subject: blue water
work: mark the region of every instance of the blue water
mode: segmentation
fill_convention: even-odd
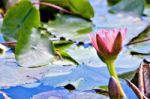
[[[6,93],[7,93],[7,95],[13,99],[30,99],[32,96],[37,94],[41,92],[46,92],[47,91],[61,89],[59,88],[54,88],[50,86],[48,86],[40,85],[40,86],[33,88],[27,88],[19,86],[10,88],[8,89],[3,89],[2,91]],[[3,96],[0,96],[0,99],[3,99]]]

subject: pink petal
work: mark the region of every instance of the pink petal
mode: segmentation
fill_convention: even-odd
[[[120,29],[121,35],[122,33],[122,37],[123,39],[121,40],[124,40],[126,35],[127,29],[127,28],[123,29]]]
[[[119,33],[119,29],[114,29],[112,30],[113,34],[112,35],[114,39],[115,39],[118,33]]]
[[[91,35],[93,34],[91,33],[88,34],[90,38],[90,42],[91,41],[94,48],[98,51],[98,48],[95,35]]]
[[[108,45],[106,40],[107,40],[105,33],[103,32],[100,36],[100,33],[97,34],[96,37],[97,44],[100,51],[105,53],[109,53],[111,51],[108,49]]]
[[[118,33],[115,40],[113,45],[112,52],[110,53],[117,55],[120,51],[122,48],[122,43],[123,39],[122,41],[122,36],[121,32],[118,32]]]
[[[101,30],[99,30],[97,34],[99,35],[101,39],[104,43],[108,51],[111,52],[112,46],[113,46],[114,38],[112,36],[113,32],[112,34],[111,31],[103,29]]]

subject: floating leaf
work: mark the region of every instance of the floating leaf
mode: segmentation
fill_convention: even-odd
[[[3,24],[2,27],[2,32],[7,40],[17,40],[19,36],[19,33],[26,30],[27,31],[28,29],[28,31],[32,29],[32,28],[36,28],[40,26],[40,18],[38,10],[33,6],[31,2],[27,0],[22,0],[24,1],[21,1],[17,4],[16,4],[10,8],[7,12],[5,17],[4,18]],[[21,10],[24,9],[23,11]]]
[[[116,4],[120,1],[122,0],[107,0],[107,4],[110,6],[112,6]]]
[[[132,39],[129,43],[130,43],[137,44],[133,42],[137,42],[141,43],[139,42],[143,40],[144,43],[144,40],[150,38],[150,25],[149,27],[138,35],[133,38]],[[131,44],[129,44],[129,45],[130,45]]]
[[[144,8],[144,0],[134,0],[126,1],[128,0],[123,0],[111,8],[111,11],[118,12],[125,12],[132,13],[132,15],[142,16],[141,15],[143,14]]]
[[[46,85],[60,86],[64,86],[68,84],[73,84],[77,89],[81,89],[82,90],[94,88],[96,86],[102,85],[105,84],[103,85],[107,84],[107,80],[108,81],[106,77],[105,79],[106,75],[105,77],[101,74],[100,69],[96,68],[89,67],[85,65],[81,65],[77,67],[78,68],[73,69],[71,73],[64,75],[56,76],[52,77],[54,76],[50,77],[48,75],[50,74],[47,74],[41,82],[45,84]],[[108,73],[107,76],[108,78]]]
[[[55,18],[57,19],[53,21],[49,21],[49,23],[47,24],[45,24],[45,28],[47,28],[49,32],[50,32],[58,37],[64,37],[69,39],[83,41],[82,39],[87,38],[87,34],[86,33],[90,32],[92,30],[91,25],[92,27],[92,23],[80,18],[75,17],[67,15],[59,15]]]
[[[44,92],[38,94],[33,96],[31,99],[51,99],[49,98],[54,99],[109,99],[109,98],[103,95],[97,94],[93,91],[75,91],[77,90],[73,91],[70,92],[64,89],[59,89],[61,90],[55,90]]]
[[[74,42],[73,41],[65,40],[61,40],[59,41],[55,41],[53,42],[55,47],[57,48],[55,49],[64,50],[71,46]]]
[[[68,54],[78,62],[81,64],[83,63],[88,65],[91,66],[105,66],[105,65],[99,58],[97,54],[95,49],[92,47],[85,48],[81,47],[77,47],[73,48],[67,49]],[[140,62],[141,59],[136,57],[132,57],[134,56],[130,55],[130,51],[124,47],[124,48],[119,55],[116,61],[116,65],[114,66],[118,67],[131,68],[131,67],[136,69],[139,66]],[[123,58],[124,57],[126,58]]]
[[[88,66],[84,64],[82,64],[75,68],[73,67],[71,68],[70,66],[70,70],[68,67],[61,67],[59,71],[57,67],[56,69],[56,66],[52,69],[53,68],[49,69],[49,71],[41,81],[44,85],[49,85],[57,87],[60,86],[64,86],[68,84],[71,84],[75,86],[75,88],[79,89],[80,90],[87,90],[95,88],[101,86],[106,86],[108,83],[109,74],[107,70],[107,67],[94,67]],[[117,67],[116,69],[119,74],[125,73],[126,72],[132,70],[132,68],[128,69],[130,68],[121,68]],[[68,70],[63,70],[63,68],[68,68]]]
[[[150,41],[147,41],[137,44],[130,45],[129,47],[132,52],[133,55],[137,55],[150,56],[150,48],[149,50],[150,46]]]
[[[54,0],[56,1],[52,0],[42,0],[40,1],[45,1],[51,3],[61,6],[65,8],[67,8],[76,14],[77,14],[83,17],[88,19],[93,17],[94,16],[94,12],[93,9],[88,0]]]
[[[48,67],[47,66],[35,68],[29,68],[19,67],[16,62],[15,57],[13,53],[7,52],[3,58],[0,58],[0,76],[1,80],[0,84],[0,88],[5,88],[9,87],[16,86],[28,83],[32,83],[40,79],[41,79],[44,74],[48,69]]]
[[[128,44],[128,47],[131,51],[132,49],[132,54],[137,55],[142,55],[147,56],[145,55],[150,55],[150,49],[149,51],[150,43],[150,34],[149,36],[150,32],[150,27],[147,28],[147,29],[137,36],[132,39]]]
[[[40,34],[40,32],[38,30],[34,29],[33,30],[31,33],[27,31],[28,32],[22,32],[20,35],[16,48],[15,52],[16,56],[17,63],[22,66],[25,67],[36,67],[44,65],[51,63],[50,62],[54,57],[54,53],[52,48],[53,46],[52,47],[52,42],[50,41],[48,36],[44,34]]]

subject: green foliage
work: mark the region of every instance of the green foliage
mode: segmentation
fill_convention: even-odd
[[[94,12],[92,7],[88,1],[89,0],[40,0],[43,1],[55,4],[62,7],[66,8],[72,11],[73,13],[78,14],[78,15],[88,19],[93,17],[94,16]]]
[[[24,67],[38,67],[44,65],[49,64],[51,60],[52,60],[54,56],[53,57],[54,53],[52,48],[53,46],[51,41],[50,41],[48,36],[44,34],[41,34],[39,30],[34,29],[33,30],[29,32],[28,31],[22,32],[19,36],[21,37],[19,37],[15,52],[17,61],[19,65],[23,66]],[[27,36],[27,32],[29,33]]]
[[[143,14],[144,8],[144,0],[122,0],[122,1],[112,7],[110,11],[113,12],[125,12],[132,13],[132,15],[142,16],[141,15]]]
[[[122,0],[107,0],[107,4],[110,6],[112,6],[116,4],[120,1]]]
[[[21,1],[17,4],[16,4],[10,8],[9,9],[7,12],[3,22],[2,28],[1,30],[7,40],[16,40],[18,39],[20,34],[18,34],[26,31],[30,31],[32,28],[36,28],[40,26],[40,20],[39,11],[32,5],[30,1],[25,1],[23,0]]]
[[[92,23],[80,18],[68,15],[64,15],[63,14],[56,16],[56,19],[52,21],[49,21],[48,24],[44,24],[44,27],[48,29],[48,31],[57,36],[58,37],[64,37],[70,39],[74,41],[86,41],[83,39],[87,39],[89,40],[87,33],[91,32],[92,30],[92,25],[93,27]]]
[[[73,41],[65,40],[61,40],[59,41],[55,41],[53,42],[54,46],[55,51],[54,49],[55,53],[59,54],[61,58],[68,60],[75,64],[78,64],[78,62],[70,56],[66,50],[74,43]]]

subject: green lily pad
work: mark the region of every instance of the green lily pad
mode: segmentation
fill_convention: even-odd
[[[13,40],[11,41],[17,40],[20,34],[19,33],[25,30],[31,30],[33,28],[38,28],[40,25],[40,18],[39,11],[33,6],[31,2],[27,0],[22,0],[24,1],[21,1],[17,4],[16,4],[10,8],[9,9],[7,12],[5,17],[4,18],[2,28],[1,30],[4,35],[6,40]]]
[[[27,33],[28,32],[21,33],[16,47],[15,52],[17,62],[20,66],[27,67],[36,67],[43,66],[50,63],[54,57],[54,53],[52,47],[53,47],[52,43],[49,39],[49,36],[45,35],[46,34],[41,34],[40,31],[39,31],[35,29],[34,28],[31,34],[30,32],[28,36]]]
[[[81,40],[82,42],[84,38],[88,38],[87,37],[86,35],[88,34],[84,34],[90,32],[92,30],[91,25],[92,27],[92,23],[80,18],[72,16],[66,15],[57,15],[56,20],[52,21],[48,21],[50,22],[48,24],[44,24],[44,27],[48,29],[48,31],[57,36],[58,37],[64,37],[68,39],[70,39],[76,41],[76,40],[79,41]]]
[[[128,1],[126,0],[122,0],[122,1],[115,5],[111,8],[111,11],[116,12],[124,12],[129,13],[133,15],[141,16],[143,13],[144,9],[144,5],[145,1],[143,0],[132,0]]]

